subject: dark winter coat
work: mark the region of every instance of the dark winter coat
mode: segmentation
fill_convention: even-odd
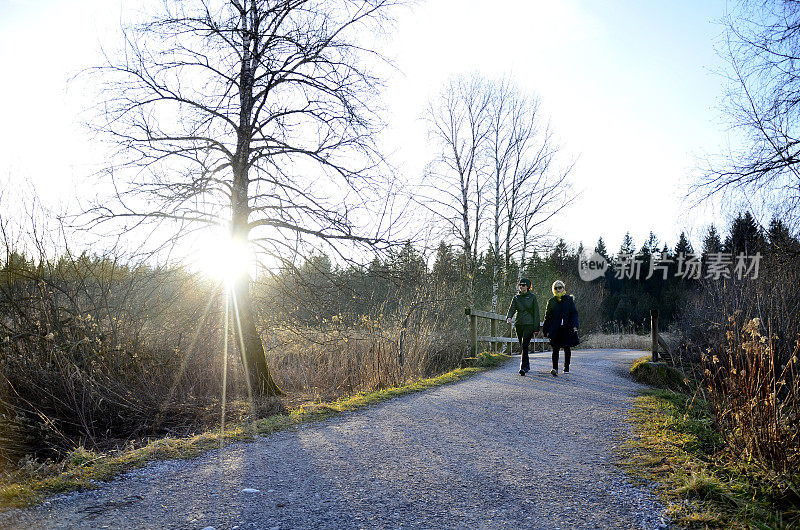
[[[525,294],[517,293],[512,300],[507,314],[507,318],[512,318],[515,313],[517,314],[516,323],[517,326],[534,326],[534,332],[539,331],[540,327],[540,314],[537,297],[529,290]]]
[[[563,295],[560,301],[556,297],[552,297],[548,302],[546,308],[543,326],[543,334],[550,339],[551,345],[560,347],[577,345],[577,335],[572,329],[579,327],[579,323],[577,311],[572,295]]]

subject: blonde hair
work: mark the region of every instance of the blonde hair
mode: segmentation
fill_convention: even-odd
[[[566,288],[564,282],[560,280],[556,280],[552,285],[552,291],[555,296],[556,292],[556,287],[559,286]]]

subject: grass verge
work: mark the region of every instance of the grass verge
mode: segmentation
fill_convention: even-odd
[[[477,359],[474,367],[456,369],[432,378],[415,380],[403,386],[387,388],[368,393],[362,392],[330,402],[319,402],[307,403],[289,409],[287,414],[278,414],[252,421],[240,422],[226,426],[224,431],[218,429],[183,438],[164,437],[150,442],[139,448],[107,453],[97,453],[78,446],[60,463],[9,476],[0,485],[0,510],[31,505],[40,502],[48,495],[94,488],[120,474],[143,466],[152,461],[181,458],[193,458],[206,451],[221,447],[225,442],[246,441],[251,440],[257,435],[268,434],[309,422],[321,420],[344,411],[351,411],[382,402],[395,397],[462,380],[478,372],[497,366],[510,357],[505,355],[483,353]]]
[[[800,510],[791,500],[792,483],[759,466],[755,461],[746,462],[726,451],[720,435],[714,428],[714,417],[709,405],[696,395],[665,389],[649,389],[636,398],[631,417],[634,427],[634,436],[623,446],[622,463],[632,475],[656,485],[658,491],[667,504],[667,513],[681,526],[687,528],[800,528]],[[645,369],[644,374],[652,374],[653,370]]]

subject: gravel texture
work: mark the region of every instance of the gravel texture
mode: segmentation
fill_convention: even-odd
[[[549,354],[534,354],[531,372],[525,377],[518,376],[518,358],[458,383],[400,397],[372,407],[261,438],[254,442],[233,444],[191,460],[161,462],[127,474],[95,490],[58,496],[33,509],[0,512],[0,528],[191,528],[195,529],[382,528],[666,528],[662,506],[647,486],[634,485],[616,464],[617,448],[631,430],[625,415],[640,387],[626,376],[629,366],[642,352],[619,350],[587,350],[573,353],[572,373],[551,377]]]

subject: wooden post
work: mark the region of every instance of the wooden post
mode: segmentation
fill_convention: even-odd
[[[540,332],[534,335],[537,335],[541,332],[543,337],[543,322],[539,322],[539,326]],[[543,341],[542,343],[538,343],[540,346],[540,351],[543,352],[545,351],[545,347]]]
[[[492,339],[496,338],[496,320],[492,319],[490,319],[490,332]],[[493,339],[490,344],[490,352],[493,353],[496,351],[496,344],[494,340]]]
[[[658,341],[659,337],[658,326],[658,309],[654,309],[650,311],[651,319],[651,343],[652,361],[657,363],[658,359]]]
[[[472,355],[476,357],[478,352],[477,337],[477,316],[470,313],[470,350],[472,353]]]

